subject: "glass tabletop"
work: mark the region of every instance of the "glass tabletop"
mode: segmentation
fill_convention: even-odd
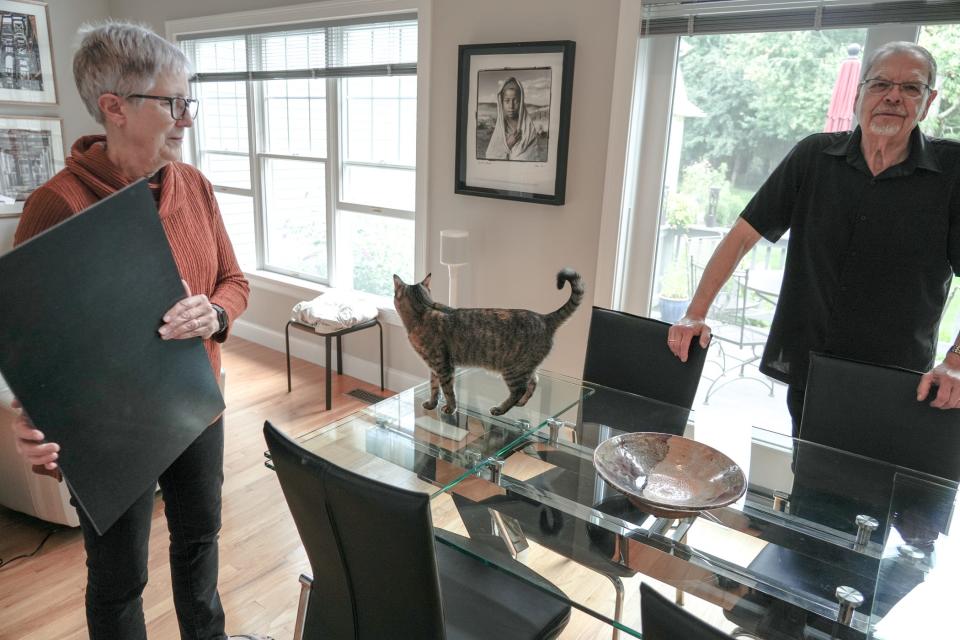
[[[917,637],[898,633],[893,614],[925,605],[929,597],[906,598],[932,575],[946,575],[939,558],[954,558],[946,548],[956,484],[851,454],[742,425],[724,425],[723,432],[697,427],[694,414],[688,409],[542,371],[537,389],[525,407],[516,407],[500,417],[489,413],[508,393],[500,377],[480,370],[465,370],[455,377],[458,410],[451,415],[421,406],[431,393],[427,382],[297,439],[304,447],[336,463],[378,479],[429,492],[437,541],[504,568],[503,557],[513,557],[560,588],[572,606],[639,638],[639,608],[623,608],[625,579],[651,577],[722,607],[725,618],[748,630],[778,624],[783,637],[802,637],[804,627],[839,637],[894,639]],[[658,517],[636,506],[597,475],[592,451],[607,438],[635,431],[653,431],[691,438],[722,450],[741,466],[747,481],[746,494],[731,505],[682,519]],[[929,532],[931,518],[939,535],[932,540],[908,533],[917,529]],[[921,557],[901,547],[919,542]],[[948,607],[924,613],[933,622]],[[458,545],[459,535],[469,537],[471,545]],[[910,571],[903,570],[905,553],[909,554]]]

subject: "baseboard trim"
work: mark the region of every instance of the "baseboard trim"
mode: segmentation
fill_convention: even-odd
[[[233,323],[231,334],[266,347],[281,353],[285,352],[284,332],[263,327],[240,318]],[[320,366],[325,366],[325,354],[324,341],[319,337],[313,339],[305,337],[300,330],[290,333],[291,356],[303,359]],[[343,367],[345,374],[374,385],[379,385],[380,379],[379,362],[373,362],[351,355],[344,350],[343,357]],[[402,390],[412,387],[425,381],[425,376],[419,376],[400,370],[389,367],[389,362],[385,359],[385,384],[387,389]],[[337,355],[333,354],[334,363]]]

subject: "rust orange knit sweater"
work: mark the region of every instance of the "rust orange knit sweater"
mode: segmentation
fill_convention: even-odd
[[[239,266],[227,234],[210,184],[196,168],[176,161],[167,165],[160,175],[159,214],[181,277],[188,283],[193,294],[206,294],[210,301],[224,307],[231,323],[246,309],[249,292],[249,286]],[[131,183],[108,158],[105,149],[105,135],[82,137],[74,144],[64,170],[33,192],[26,202],[15,235],[14,244],[19,244],[90,206],[105,197]],[[204,343],[214,374],[220,376],[220,344],[206,339]]]

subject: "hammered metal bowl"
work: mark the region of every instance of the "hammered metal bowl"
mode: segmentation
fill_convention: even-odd
[[[594,454],[594,465],[600,476],[616,489],[625,494],[635,506],[661,517],[683,518],[697,515],[701,511],[722,507],[737,501],[746,490],[746,479],[740,467],[724,454],[700,442],[679,436],[650,432],[640,432],[620,435],[607,439],[596,448]]]

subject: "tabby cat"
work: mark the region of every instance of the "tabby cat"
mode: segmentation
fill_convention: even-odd
[[[581,276],[569,268],[557,273],[557,288],[562,289],[566,281],[571,283],[571,296],[564,305],[552,313],[542,314],[522,309],[452,308],[432,300],[429,288],[431,274],[418,284],[408,285],[394,274],[395,295],[394,305],[402,320],[413,348],[431,369],[431,397],[422,405],[427,409],[436,408],[441,387],[445,398],[444,413],[451,414],[456,410],[456,400],[452,382],[456,366],[476,366],[501,373],[510,392],[509,398],[489,410],[492,415],[501,415],[514,406],[524,406],[535,390],[537,383],[535,371],[552,349],[554,332],[579,306],[585,294]]]

